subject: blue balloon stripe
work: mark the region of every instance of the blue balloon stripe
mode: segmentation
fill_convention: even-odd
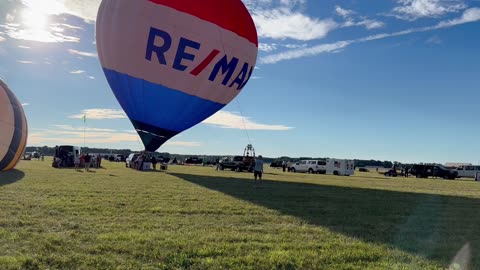
[[[199,123],[224,107],[224,104],[214,102],[194,96],[186,94],[180,91],[156,84],[112,70],[104,68],[104,72],[109,83],[118,101],[128,116],[131,120],[141,122],[164,129],[179,132],[181,132]]]

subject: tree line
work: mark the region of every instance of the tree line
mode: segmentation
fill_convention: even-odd
[[[205,162],[209,161],[213,162],[224,157],[225,156],[211,155],[187,155],[173,154],[166,152],[156,152],[156,156],[173,159],[182,160],[192,157],[197,157],[201,159]],[[115,154],[122,155],[126,157],[130,154],[136,152],[129,149],[120,149],[98,148],[94,148],[84,147],[81,151],[87,153]],[[355,166],[360,167],[373,166],[378,167],[391,168],[394,163],[390,161],[370,160],[365,160],[355,159]],[[324,158],[302,157],[296,158],[285,156],[283,156],[278,158],[264,157],[264,161],[267,163],[283,161],[291,162],[295,162],[299,160],[326,159]],[[55,147],[44,146],[40,147],[35,146],[31,146],[26,148],[26,152],[32,152],[36,151],[46,156],[53,156],[55,153]]]

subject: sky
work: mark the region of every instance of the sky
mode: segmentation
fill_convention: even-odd
[[[480,153],[478,112],[480,99],[480,0],[393,0],[371,1],[345,0],[243,0],[255,22],[260,41],[257,66],[248,84],[234,100],[216,114],[190,129],[174,137],[160,148],[161,152],[198,155],[241,155],[246,145],[252,143],[257,154],[270,157],[325,157],[387,160],[405,162],[465,162],[480,164]],[[95,44],[95,21],[100,0],[0,0],[0,75],[23,104],[29,127],[28,146],[69,144],[122,149],[142,150],[142,143],[109,87],[100,65]],[[86,124],[82,118],[86,113]]]

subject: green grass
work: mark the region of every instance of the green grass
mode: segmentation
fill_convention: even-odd
[[[139,172],[124,168],[123,163],[104,162],[105,168],[89,173],[66,169],[52,169],[48,161],[26,161],[20,163],[15,171],[0,174],[0,269],[448,269],[455,256],[468,263],[471,269],[480,269],[480,184],[472,181],[404,178],[386,178],[378,174],[360,173],[352,177],[285,173],[268,168],[263,187],[255,187],[250,173],[218,172],[209,167],[170,166],[168,172]]]

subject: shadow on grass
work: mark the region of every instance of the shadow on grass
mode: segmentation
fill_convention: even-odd
[[[262,188],[255,188],[251,180],[232,178],[223,178],[174,173],[170,174],[208,189],[219,191],[230,196],[278,211],[284,214],[300,218],[309,224],[325,227],[333,231],[368,242],[379,244],[385,244],[395,248],[433,260],[447,267],[458,254],[461,249],[467,245],[471,258],[469,262],[471,269],[480,269],[480,258],[476,255],[480,247],[480,200],[460,197],[401,192],[299,183],[272,181],[266,180]],[[470,256],[463,253],[461,257]]]
[[[0,172],[0,186],[2,186],[14,183],[17,181],[21,180],[25,175],[24,172],[15,169],[4,172]]]

